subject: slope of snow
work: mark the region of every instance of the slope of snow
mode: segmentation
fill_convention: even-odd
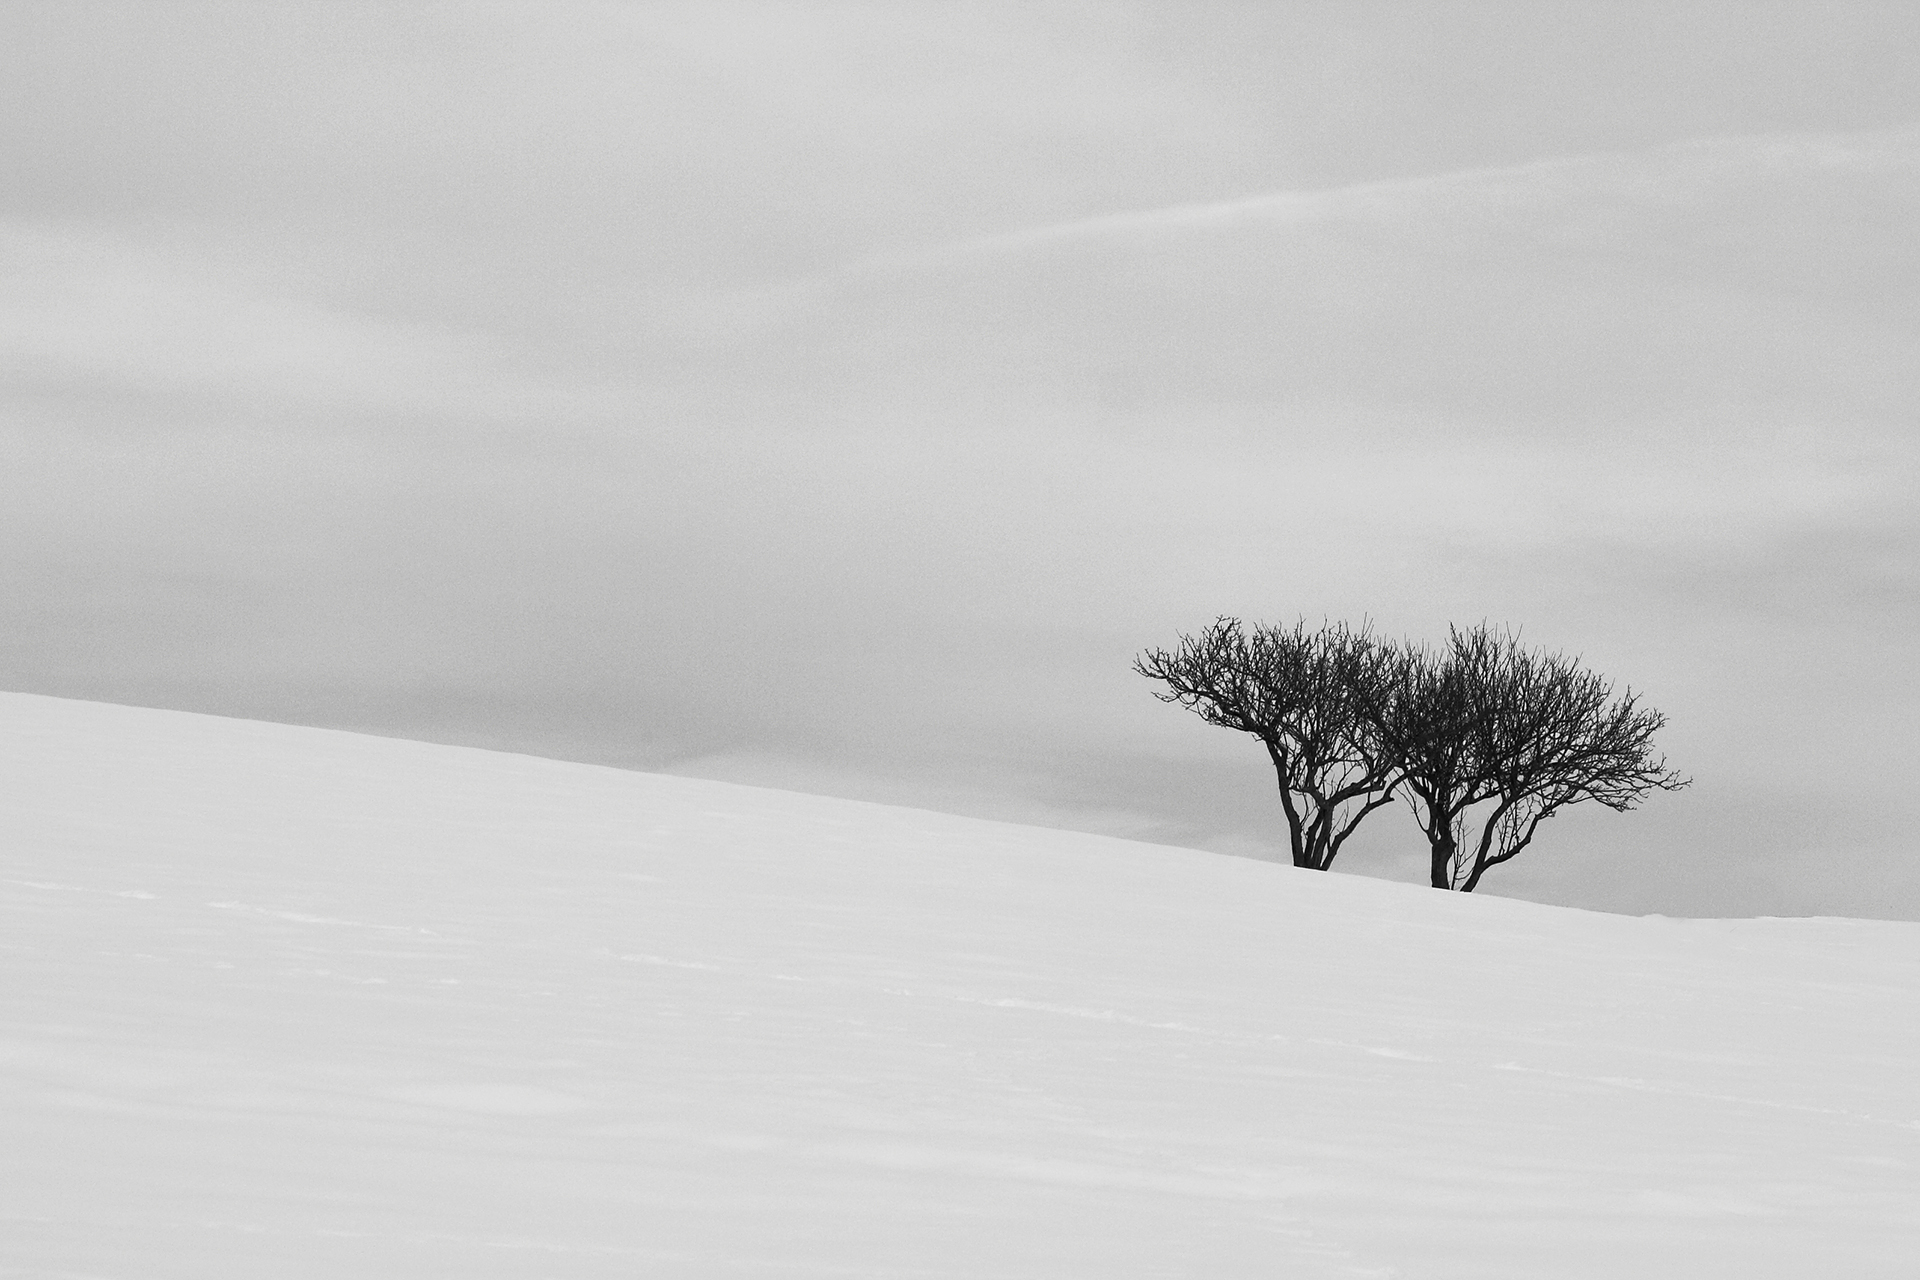
[[[1613,917],[1289,869],[1176,849],[778,792],[267,724],[1,695],[0,1274],[31,1277],[1241,1277],[1912,1277],[1920,1268],[1920,926],[1842,920],[1688,921]]]

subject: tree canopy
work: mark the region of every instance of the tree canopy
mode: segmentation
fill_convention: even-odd
[[[1273,765],[1288,826],[1294,866],[1327,869],[1364,816],[1391,801],[1395,766],[1382,752],[1380,736],[1371,728],[1404,660],[1363,626],[1356,629],[1339,622],[1310,630],[1303,621],[1289,627],[1250,627],[1224,616],[1195,636],[1182,636],[1173,650],[1151,649],[1136,661],[1136,671],[1168,686],[1158,697],[1193,710],[1208,722],[1249,734],[1260,740]]]
[[[1401,788],[1429,842],[1431,884],[1471,892],[1489,868],[1512,859],[1529,846],[1542,822],[1569,804],[1593,801],[1623,812],[1654,790],[1677,790],[1688,783],[1653,753],[1651,738],[1666,720],[1630,690],[1615,696],[1611,682],[1563,654],[1526,649],[1512,633],[1497,632],[1485,626],[1452,630],[1443,650],[1411,650],[1399,696],[1389,701],[1380,725],[1384,750],[1401,765]]]

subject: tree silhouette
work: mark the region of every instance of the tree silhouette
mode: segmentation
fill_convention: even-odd
[[[1391,801],[1397,766],[1384,752],[1377,729],[1406,662],[1396,650],[1374,638],[1364,624],[1357,629],[1335,622],[1310,631],[1303,620],[1290,627],[1247,626],[1224,616],[1196,636],[1182,635],[1173,650],[1151,649],[1136,659],[1135,670],[1168,686],[1157,698],[1192,709],[1209,723],[1248,733],[1263,743],[1274,769],[1288,826],[1293,866],[1325,870],[1366,815]]]
[[[1438,888],[1472,891],[1489,868],[1514,858],[1531,843],[1541,823],[1568,805],[1592,800],[1618,811],[1629,810],[1653,790],[1676,790],[1689,784],[1652,752],[1651,738],[1666,720],[1629,690],[1616,697],[1610,682],[1563,655],[1524,649],[1516,636],[1481,625],[1465,631],[1453,627],[1446,650],[1409,652],[1395,695],[1382,704],[1377,729],[1382,751],[1398,765],[1399,785],[1429,842],[1431,883]]]
[[[1625,812],[1654,790],[1676,790],[1689,784],[1652,751],[1651,736],[1666,723],[1663,715],[1562,654],[1525,649],[1515,635],[1482,625],[1449,629],[1448,645],[1438,650],[1382,642],[1364,625],[1260,626],[1222,617],[1197,635],[1182,635],[1173,650],[1151,649],[1135,660],[1136,671],[1167,686],[1155,696],[1194,711],[1208,722],[1249,734],[1261,741],[1275,770],[1295,867],[1326,870],[1365,816],[1402,794],[1428,841],[1430,882],[1437,888],[1472,892],[1489,868],[1512,859],[1531,844],[1541,823],[1568,805],[1591,801]]]

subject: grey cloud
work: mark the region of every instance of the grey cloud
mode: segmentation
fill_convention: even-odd
[[[1915,135],[1897,130],[1897,81],[1783,122],[1831,132],[1671,142],[1689,91],[1663,78],[1603,129],[1531,72],[1507,100],[1464,79],[1527,50],[1474,52],[1472,29],[1399,33],[1389,10],[1190,18],[1185,7],[758,10],[656,6],[598,11],[200,10],[37,10],[0,77],[9,183],[0,251],[0,683],[663,767],[1256,851],[1271,847],[1273,801],[1256,752],[1151,700],[1130,656],[1216,613],[1372,615],[1385,631],[1434,635],[1449,618],[1509,620],[1647,690],[1675,715],[1671,748],[1702,786],[1632,819],[1569,826],[1562,856],[1508,881],[1518,893],[1626,909],[1858,905],[1784,875],[1800,855],[1843,860],[1896,911],[1920,912],[1879,821],[1850,816],[1839,779],[1775,811],[1755,799],[1792,769],[1752,744],[1799,737],[1837,774],[1850,739],[1891,774],[1913,756],[1897,648],[1911,621],[1915,285]],[[1855,31],[1729,54],[1742,67],[1817,64],[1861,43]],[[1442,86],[1458,140],[1415,129],[1421,75]],[[1817,667],[1823,653],[1880,674],[1881,706]],[[1607,154],[1515,165],[1601,133]],[[1393,871],[1398,847],[1386,830],[1355,868]],[[1420,61],[1427,38],[1467,59],[1458,73]],[[1612,855],[1661,872],[1622,890]]]

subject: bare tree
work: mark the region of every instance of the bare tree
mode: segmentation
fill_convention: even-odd
[[[1136,660],[1135,670],[1168,686],[1159,699],[1192,709],[1207,722],[1253,735],[1263,744],[1275,769],[1295,867],[1326,870],[1365,815],[1391,801],[1397,769],[1374,731],[1398,681],[1403,660],[1396,649],[1377,640],[1364,624],[1357,629],[1335,622],[1310,631],[1303,620],[1290,627],[1245,626],[1224,616],[1196,636],[1182,636],[1174,650],[1152,649]]]
[[[1465,631],[1453,628],[1446,651],[1411,653],[1397,694],[1384,705],[1377,732],[1385,750],[1399,765],[1400,785],[1429,841],[1431,881],[1438,888],[1472,891],[1489,868],[1514,858],[1531,843],[1541,823],[1567,805],[1593,800],[1618,811],[1631,809],[1650,792],[1689,785],[1652,752],[1651,737],[1666,721],[1629,690],[1616,697],[1610,682],[1563,655],[1526,650],[1512,634],[1494,632],[1484,625]]]

